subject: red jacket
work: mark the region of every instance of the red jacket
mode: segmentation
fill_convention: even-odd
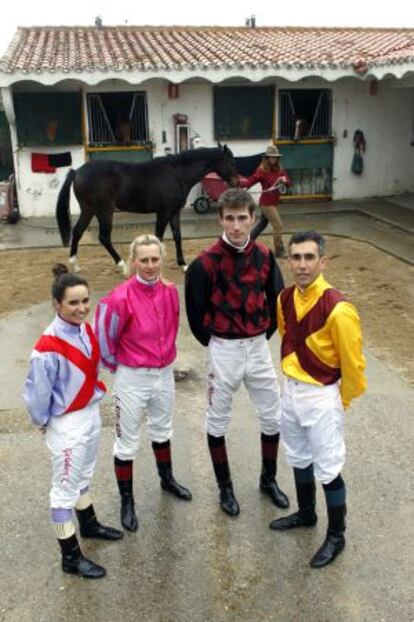
[[[267,190],[273,186],[280,178],[286,186],[291,186],[291,181],[286,171],[281,169],[265,171],[260,165],[250,177],[246,178],[241,178],[239,183],[240,187],[249,188],[255,184],[260,183],[262,187],[262,190]],[[262,192],[258,205],[277,205],[280,198],[280,194],[279,190],[272,190],[274,191]]]

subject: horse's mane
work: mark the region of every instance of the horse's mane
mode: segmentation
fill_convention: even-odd
[[[184,151],[180,153],[176,154],[170,154],[162,158],[165,159],[173,164],[176,163],[184,163],[197,161],[202,160],[211,160],[223,155],[224,152],[223,149],[216,147],[218,148],[201,148],[190,150]]]

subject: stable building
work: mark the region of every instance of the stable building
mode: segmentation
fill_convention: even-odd
[[[9,126],[21,216],[53,215],[57,196],[69,168],[77,168],[89,159],[106,158],[135,162],[200,146],[214,146],[219,141],[227,143],[237,158],[261,154],[270,142],[278,145],[294,185],[283,200],[348,199],[414,192],[414,29],[310,28],[240,27],[103,27],[98,20],[95,27],[19,27],[0,63],[0,83],[5,117]],[[362,158],[363,170],[350,170],[355,152]]]

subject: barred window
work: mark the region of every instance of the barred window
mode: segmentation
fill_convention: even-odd
[[[146,92],[111,92],[109,93],[91,93],[87,95],[88,129],[89,145],[94,147],[120,145],[138,145],[148,143],[149,137]]]
[[[331,100],[331,91],[326,89],[322,90],[316,89],[292,89],[292,90],[279,90],[279,138],[285,139],[324,138],[331,136],[331,113],[332,109]]]

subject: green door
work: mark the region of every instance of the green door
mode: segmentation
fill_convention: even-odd
[[[301,141],[276,141],[279,150],[283,155],[282,165],[287,171],[292,181],[292,185],[281,199],[287,201],[294,199],[332,199],[333,149],[333,144],[331,140],[320,139],[316,140],[309,139]]]

